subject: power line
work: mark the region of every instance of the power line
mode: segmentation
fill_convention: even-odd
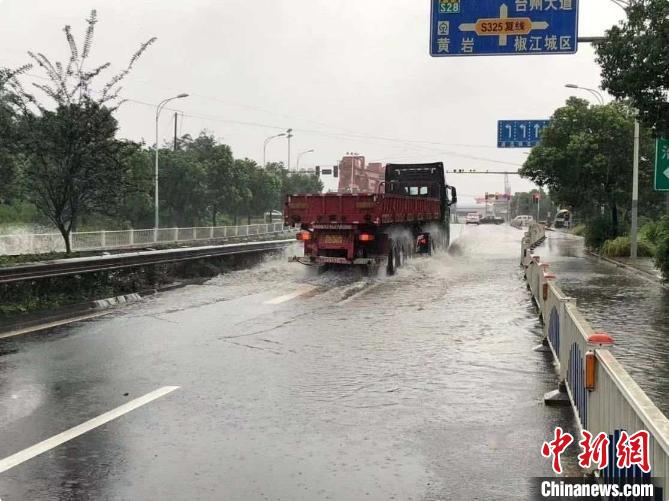
[[[405,145],[410,145],[410,148],[420,151],[430,151],[436,154],[447,155],[479,161],[520,167],[520,165],[499,160],[435,148],[433,146],[470,147],[493,148],[489,145],[480,145],[449,143],[378,136],[359,133],[337,132],[329,132],[315,129],[301,128],[294,128],[293,131],[334,138],[345,139],[354,139],[378,142],[387,142]],[[274,130],[284,130],[287,127],[261,123],[228,119],[215,115],[210,115],[195,113],[185,113],[181,110],[166,107],[165,110],[179,113],[183,116],[202,120],[246,126],[256,127]],[[152,107],[156,104],[127,97],[124,101]],[[49,81],[52,79],[31,73],[24,73],[25,76]],[[95,94],[99,92],[93,89],[88,89]],[[225,102],[214,98],[210,99]],[[204,97],[198,94],[192,94]],[[265,111],[259,108],[257,110]]]
[[[364,139],[370,141],[375,141],[392,142],[400,144],[413,144],[415,141],[392,138],[385,138],[378,136],[365,136],[351,135],[343,133],[328,132],[312,129],[294,128],[294,132],[299,132],[337,138],[347,138]],[[248,126],[277,130],[285,130],[285,126],[280,126],[261,123],[233,120],[213,115],[209,115],[193,113],[183,113],[182,111],[183,116],[204,120]],[[433,152],[433,154],[440,154],[505,165],[520,167],[520,165],[514,163],[478,156],[470,155],[462,153],[415,145],[413,147],[420,151],[428,150]],[[153,104],[134,99],[126,99],[126,101],[149,106],[154,106]],[[166,108],[166,110],[177,111],[172,109]]]

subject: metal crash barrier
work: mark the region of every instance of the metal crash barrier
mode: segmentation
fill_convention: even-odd
[[[608,348],[614,341],[607,333],[595,332],[579,311],[574,298],[567,297],[554,281],[555,277],[549,271],[549,265],[541,262],[541,258],[533,253],[536,243],[543,239],[542,229],[531,227],[525,235],[522,245],[522,261],[528,285],[539,309],[543,323],[545,340],[555,359],[561,388],[567,393],[581,428],[595,435],[604,432],[610,439],[610,457],[615,458],[615,445],[622,432],[632,434],[644,429],[649,432],[649,457],[652,471],[645,473],[636,466],[630,469],[618,469],[614,461],[610,461],[609,466],[599,472],[604,481],[610,482],[642,478],[652,478],[657,490],[661,489],[658,499],[665,499],[669,489],[669,419],[661,412],[616,359]]]
[[[170,228],[85,232],[74,232],[70,234],[71,251],[85,251],[106,250],[139,247],[155,244],[166,244],[213,240],[225,240],[255,236],[275,234],[284,232],[284,222],[276,223],[234,226],[183,228]],[[47,233],[45,234],[28,234],[0,235],[0,255],[34,254],[65,251],[65,247],[62,236],[58,233]]]

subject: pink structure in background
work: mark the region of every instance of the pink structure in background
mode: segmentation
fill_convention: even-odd
[[[385,180],[385,166],[381,163],[371,163],[366,165],[364,156],[356,154],[348,154],[339,162],[339,179],[338,192],[343,193],[377,193],[380,184]],[[381,192],[384,192],[382,187]]]

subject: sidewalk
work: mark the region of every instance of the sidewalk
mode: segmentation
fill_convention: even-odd
[[[601,259],[634,272],[640,271],[648,278],[658,282],[666,288],[669,288],[664,283],[662,273],[655,265],[653,258],[645,257],[634,260],[627,257],[619,257],[611,258],[592,252],[591,254]]]

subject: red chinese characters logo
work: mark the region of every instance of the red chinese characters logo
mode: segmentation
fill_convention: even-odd
[[[541,451],[542,456],[548,458],[552,458],[552,467],[555,473],[560,474],[562,473],[561,459],[561,455],[564,451],[574,440],[573,436],[567,432],[563,432],[562,427],[556,427],[554,433],[554,440],[548,442],[544,442]]]
[[[581,447],[582,451],[578,456],[579,465],[583,468],[590,468],[593,463],[597,464],[598,469],[603,469],[607,467],[609,463],[609,449],[610,441],[607,435],[602,431],[595,437],[585,429],[582,433],[583,439],[578,443]]]
[[[627,469],[637,466],[645,473],[650,473],[651,469],[649,457],[649,442],[650,436],[648,431],[643,430],[630,435],[625,430],[621,431],[615,449],[615,457],[611,458],[611,440],[607,434],[602,431],[594,437],[589,431],[583,430],[582,439],[579,443],[581,451],[578,457],[578,463],[581,468],[588,469],[594,467],[601,470],[607,468],[611,462],[615,462],[616,467],[620,469]],[[553,440],[543,443],[541,451],[542,456],[552,460],[552,469],[557,474],[562,474],[561,455],[574,441],[574,437],[569,433],[563,431],[561,427],[555,427]]]
[[[628,436],[627,431],[622,431],[616,446],[617,468],[630,468],[636,465],[645,473],[650,473],[649,448],[649,435],[648,431],[643,430]]]

